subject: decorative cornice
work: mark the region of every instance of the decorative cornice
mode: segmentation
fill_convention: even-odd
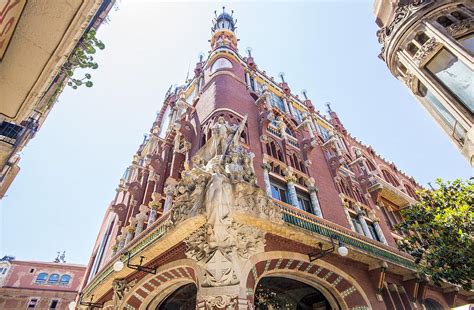
[[[430,56],[436,52],[442,45],[442,44],[437,41],[435,37],[431,37],[430,39],[426,41],[423,45],[416,53],[413,58],[414,63],[419,67],[423,66]]]

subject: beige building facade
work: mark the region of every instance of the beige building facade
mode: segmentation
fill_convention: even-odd
[[[62,67],[76,48],[84,33],[97,28],[105,18],[115,1],[111,0],[103,0],[83,1],[79,0],[65,1],[52,1],[0,0],[0,199],[5,196],[6,191],[19,171],[19,153],[40,128],[67,82],[67,76]]]
[[[474,166],[474,131],[473,127],[474,119],[474,26],[474,6],[472,1],[461,0],[457,1],[442,1],[430,0],[400,1],[376,0],[374,7],[376,22],[380,28],[377,35],[382,47],[379,57],[385,62],[393,75],[405,84],[431,116],[437,122],[450,138],[470,164]]]

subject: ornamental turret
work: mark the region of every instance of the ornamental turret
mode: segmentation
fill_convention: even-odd
[[[212,22],[213,22],[212,30],[211,47],[214,49],[218,47],[225,46],[229,47],[235,50],[237,49],[237,44],[238,40],[235,34],[237,20],[233,18],[233,10],[230,14],[225,11],[225,7],[223,7],[221,15],[217,15],[217,13],[215,10],[215,17]]]

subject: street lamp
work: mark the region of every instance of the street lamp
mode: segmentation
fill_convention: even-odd
[[[324,249],[323,250],[323,245],[320,241],[318,244],[319,248],[317,251],[313,251],[308,254],[309,259],[310,263],[329,254],[335,251],[336,249],[334,241],[335,238],[338,242],[338,245],[337,252],[340,256],[344,257],[348,255],[348,251],[347,247],[345,247],[344,243],[335,235],[331,236],[330,235],[331,246],[330,248]]]

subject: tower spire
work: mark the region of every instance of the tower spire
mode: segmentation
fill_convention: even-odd
[[[211,42],[212,49],[223,46],[229,47],[233,49],[237,49],[237,42],[238,40],[235,34],[237,20],[232,17],[234,12],[232,9],[231,14],[227,13],[223,5],[221,14],[217,15],[217,11],[214,11],[215,17],[212,22],[213,22],[213,26],[211,27],[212,35]]]

